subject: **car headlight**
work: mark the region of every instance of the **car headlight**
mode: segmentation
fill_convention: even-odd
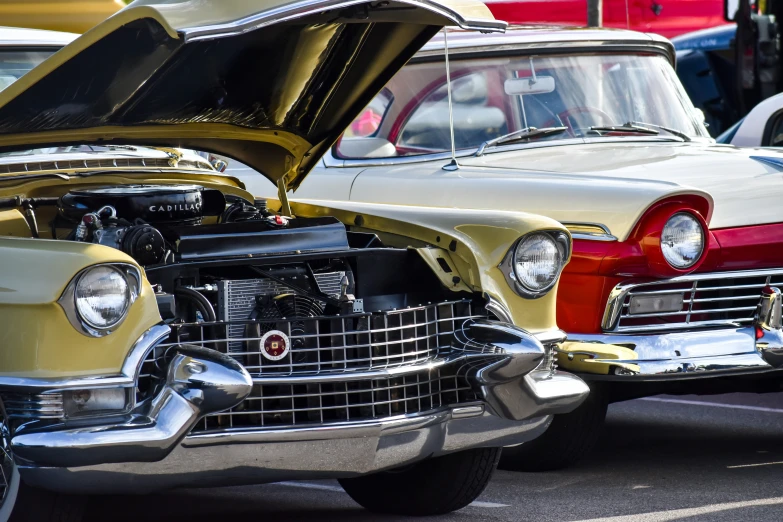
[[[691,214],[682,212],[674,214],[666,223],[661,234],[661,248],[665,259],[673,268],[682,269],[690,267],[696,263],[703,253],[705,241],[705,234],[700,222]]]
[[[72,324],[88,336],[99,337],[107,335],[125,319],[131,305],[136,299],[140,286],[140,276],[136,268],[130,265],[107,264],[90,267],[84,270],[73,279],[62,296],[60,302]]]
[[[517,292],[525,297],[536,298],[545,295],[556,283],[569,255],[570,241],[566,234],[559,232],[535,232],[521,238],[506,258],[500,268]]]

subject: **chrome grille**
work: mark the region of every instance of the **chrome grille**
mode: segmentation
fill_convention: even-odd
[[[0,164],[0,174],[28,173],[45,171],[111,168],[161,168],[168,169],[173,168],[168,159],[158,158],[117,157],[117,158],[82,159],[34,162],[27,162]],[[178,161],[177,168],[184,169],[197,169],[214,171],[209,163],[189,160]]]
[[[618,332],[647,331],[748,325],[752,323],[763,290],[767,285],[783,287],[783,269],[760,271],[699,274],[658,282],[633,285],[617,296],[617,303],[608,303],[607,320],[604,325],[604,330]],[[681,310],[653,313],[631,314],[630,303],[632,298],[638,296],[654,296],[663,294],[682,294],[682,304]],[[611,318],[613,306],[617,309],[616,318]]]
[[[62,393],[33,394],[7,393],[2,395],[3,404],[8,417],[12,419],[59,419],[64,417],[63,398]]]
[[[454,331],[469,319],[487,318],[486,314],[474,313],[473,304],[469,299],[431,304],[403,309],[350,315],[288,318],[207,323],[173,324],[171,338],[156,348],[157,353],[149,355],[148,364],[160,356],[160,352],[183,343],[203,346],[228,353],[242,363],[251,375],[311,375],[386,369],[430,360],[438,356],[441,350],[452,350]],[[260,339],[269,330],[279,330],[287,335],[291,343],[290,351],[284,358],[277,361],[268,360],[261,354]],[[231,349],[238,344],[239,350]]]
[[[479,399],[462,375],[442,369],[433,369],[389,378],[358,380],[334,380],[326,382],[310,382],[306,384],[255,384],[251,395],[240,405],[230,410],[206,416],[192,431],[199,432],[260,427],[284,427],[310,425],[325,425],[341,422],[371,420],[434,410],[449,405],[475,401]]]
[[[335,375],[394,368],[428,361],[453,350],[454,333],[466,320],[487,318],[486,310],[469,300],[457,300],[430,304],[398,310],[325,317],[287,318],[264,323],[249,320],[228,322],[179,324],[171,324],[172,333],[167,341],[156,346],[144,361],[138,383],[138,399],[147,397],[166,367],[168,350],[181,344],[199,345],[226,353],[237,359],[255,377]],[[270,361],[261,355],[259,343],[261,335],[272,328],[287,334],[292,345],[289,353],[280,361]],[[237,338],[229,335],[238,324],[241,335]],[[477,346],[473,350],[482,352],[493,348]],[[238,343],[240,348],[229,351],[231,343]],[[253,336],[243,336],[247,328],[253,331]]]
[[[218,319],[229,322],[248,320],[256,305],[257,296],[274,295],[293,291],[291,288],[270,279],[264,279],[226,280],[218,282]],[[341,279],[346,275],[344,271],[315,274],[316,283],[320,291],[328,295],[339,295]],[[246,325],[238,322],[228,326],[228,338],[234,339],[243,338]],[[242,341],[228,341],[229,352],[242,351]]]

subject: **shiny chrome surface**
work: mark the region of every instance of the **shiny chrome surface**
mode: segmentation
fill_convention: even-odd
[[[657,281],[632,281],[619,285],[610,293],[602,324],[603,331],[620,333],[685,330],[684,329],[746,326],[752,324],[763,291],[767,286],[783,285],[783,269],[695,274]],[[681,311],[631,315],[629,307],[630,299],[634,296],[648,296],[674,293],[683,293],[683,306]]]
[[[596,241],[611,242],[619,240],[616,236],[612,235],[608,227],[602,224],[596,223],[583,223],[561,222],[570,232],[573,239],[578,239]]]
[[[130,420],[117,424],[103,425],[15,434],[11,441],[12,452],[18,457],[41,466],[81,466],[119,462],[153,462],[163,459],[187,434],[202,415],[232,407],[250,394],[251,382],[249,374],[233,359],[212,350],[191,347],[180,349],[171,362],[167,374],[166,385],[153,399],[137,407]]]
[[[39,394],[31,393],[4,393],[0,394],[4,405],[6,414],[9,419],[59,419],[64,418],[63,394],[55,392]]]
[[[297,384],[280,383],[273,379],[266,379],[264,384],[254,382],[251,394],[237,407],[205,416],[194,428],[193,433],[257,427],[289,427],[314,424],[327,425],[343,422],[352,422],[395,417],[399,415],[427,412],[454,404],[477,401],[480,397],[472,389],[468,380],[458,375],[458,370],[440,367],[424,368],[417,372],[383,378],[370,378],[359,380],[308,381]]]
[[[547,49],[565,47],[583,47],[582,52],[594,52],[599,48],[615,45],[641,44],[647,46],[657,47],[671,57],[672,65],[675,58],[674,46],[666,39],[658,35],[638,32],[613,29],[561,27],[549,25],[518,25],[509,27],[503,36],[459,31],[451,31],[449,37],[449,52],[456,54],[462,52],[479,52],[489,50],[497,50],[535,48],[539,46]],[[438,35],[422,48],[419,54],[432,53],[443,53],[443,39]]]
[[[776,367],[783,367],[783,296],[777,287],[768,287],[764,289],[755,321],[757,339],[756,344],[764,359],[769,364]]]
[[[27,160],[22,163],[18,155],[0,160],[0,174],[4,175],[4,179],[13,179],[14,174],[23,174],[26,178],[38,172],[45,172],[61,170],[80,172],[106,168],[119,169],[137,169],[173,170],[170,159],[163,157],[146,157],[142,155],[133,156],[127,151],[123,151],[118,154],[98,153],[85,154],[76,152],[72,153],[29,155],[23,157]],[[195,160],[180,160],[176,166],[177,170],[188,169],[203,170],[215,173],[208,163]]]
[[[587,364],[620,365],[609,375],[589,374],[589,378],[595,380],[626,380],[635,381],[676,380],[747,374],[772,371],[783,366],[783,360],[773,356],[782,352],[774,348],[783,344],[767,344],[763,337],[757,341],[755,327],[743,327],[695,331],[679,331],[662,334],[601,334],[597,335],[575,334],[568,339],[584,343],[578,352],[571,353],[588,356]],[[617,345],[633,350],[639,357],[634,359],[604,359],[600,354],[591,352],[589,346],[594,343],[600,345]],[[781,330],[772,330],[770,339],[774,341]]]
[[[445,357],[451,352],[454,334],[466,321],[486,318],[486,313],[468,300],[441,302],[395,310],[351,314],[347,315],[285,318],[275,317],[256,320],[247,319],[248,311],[243,320],[191,323],[172,325],[172,333],[168,342],[160,343],[147,358],[142,378],[149,377],[166,350],[183,343],[207,347],[228,353],[242,364],[254,376],[302,376],[332,374],[344,374],[410,366]],[[262,356],[260,342],[262,335],[269,330],[281,330],[291,341],[290,353],[278,361],[272,361]]]
[[[301,472],[326,476],[345,476],[395,467],[435,455],[472,447],[516,444],[527,440],[548,424],[547,414],[569,411],[582,402],[588,389],[578,377],[549,370],[538,370],[546,351],[536,338],[514,325],[487,321],[466,321],[453,336],[453,350],[463,356],[413,379],[410,373],[387,385],[375,375],[368,388],[356,391],[352,405],[337,405],[332,409],[346,414],[329,419],[323,405],[331,398],[316,374],[298,386],[306,395],[286,403],[281,396],[252,397],[250,389],[257,390],[246,370],[230,356],[205,348],[182,345],[172,349],[165,383],[152,398],[140,402],[129,421],[119,422],[107,419],[104,425],[62,429],[56,427],[16,434],[11,441],[14,452],[27,464],[24,476],[52,488],[50,481],[64,471],[102,469],[122,470],[141,484],[140,476],[166,474],[154,480],[190,483],[192,470],[215,466],[201,484],[231,481],[220,466],[244,455],[243,465],[250,469],[249,483],[296,478]],[[215,413],[210,430],[193,430],[199,417]],[[274,411],[251,410],[254,400],[270,401]],[[280,410],[281,403],[314,408],[314,412]],[[305,416],[295,425],[289,421],[278,422],[285,413]],[[62,489],[85,479],[89,485],[97,474],[85,473]],[[245,424],[219,420],[247,413]],[[110,464],[136,462],[154,463],[162,460],[163,467],[156,465]],[[434,385],[432,376],[442,377],[447,370],[450,377]],[[350,390],[360,383],[332,383]],[[287,376],[262,378],[268,385]],[[254,444],[252,461],[247,461],[248,444]],[[448,392],[441,382],[455,383]],[[323,453],[313,462],[313,449]],[[183,466],[181,478],[174,470]],[[352,453],[364,447],[365,454]],[[329,470],[321,469],[324,459]]]
[[[549,235],[556,243],[560,243],[564,248],[563,262],[559,268],[556,276],[549,286],[541,290],[532,290],[526,287],[518,281],[514,268],[514,259],[517,246],[528,236],[523,236],[513,245],[499,265],[498,268],[503,274],[506,281],[520,296],[530,299],[535,299],[545,296],[556,285],[560,278],[560,275],[566,263],[570,256],[571,248],[571,240],[568,234],[558,231],[552,231],[540,230],[533,233],[543,233]]]
[[[76,492],[88,490],[93,493],[150,493],[170,488],[191,486],[208,487],[225,485],[256,484],[290,480],[351,477],[404,466],[427,458],[476,447],[497,447],[525,442],[534,439],[545,431],[552,418],[545,416],[522,422],[505,420],[488,413],[466,418],[455,418],[449,408],[431,414],[320,428],[306,428],[282,430],[254,430],[187,437],[163,461],[148,463],[126,463],[64,468],[21,467],[20,471],[25,481],[29,484],[49,489]]]
[[[103,337],[111,334],[113,330],[120,326],[127,316],[128,311],[135,301],[138,296],[142,282],[141,275],[138,268],[132,265],[123,263],[110,263],[105,266],[110,266],[121,271],[127,281],[130,292],[130,301],[123,317],[123,318],[109,328],[96,328],[86,322],[81,316],[77,310],[74,292],[82,276],[89,271],[101,265],[94,265],[86,268],[77,274],[68,284],[58,302],[63,309],[67,318],[73,327],[85,335],[91,337]]]
[[[120,374],[66,379],[51,379],[16,377],[4,376],[0,377],[0,390],[4,389],[13,391],[28,390],[34,393],[45,391],[48,393],[66,389],[83,388],[98,388],[122,386],[135,386],[136,377],[146,356],[153,348],[170,334],[169,326],[161,324],[154,326],[145,332],[132,346],[125,360]]]
[[[13,457],[10,444],[11,439],[9,429],[7,425],[8,419],[5,413],[2,401],[0,399],[0,520],[7,520],[14,504],[19,484],[19,475]]]

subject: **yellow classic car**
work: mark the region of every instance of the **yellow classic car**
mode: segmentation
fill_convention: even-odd
[[[0,520],[79,520],[85,494],[152,492],[175,487],[251,484],[308,478],[336,478],[358,503],[373,511],[420,515],[446,513],[471,503],[488,483],[502,447],[527,442],[545,431],[553,414],[570,412],[585,399],[589,388],[577,377],[555,369],[555,348],[566,338],[554,320],[559,273],[570,258],[571,238],[564,226],[549,218],[519,213],[286,199],[288,189],[296,186],[375,93],[441,27],[451,24],[484,31],[504,30],[481,3],[421,0],[284,3],[278,0],[230,1],[136,2],[54,54],[0,92],[0,475]],[[243,162],[279,188],[278,198],[254,199],[241,183],[189,150],[208,151]]]

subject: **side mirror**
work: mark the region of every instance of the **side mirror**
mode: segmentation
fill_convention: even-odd
[[[706,116],[704,112],[701,108],[694,108],[694,114],[698,122],[702,124],[705,128],[710,126],[709,125],[706,120]]]
[[[511,78],[504,81],[504,90],[507,95],[525,95],[549,93],[555,91],[555,79],[551,76],[540,76],[525,78]]]

